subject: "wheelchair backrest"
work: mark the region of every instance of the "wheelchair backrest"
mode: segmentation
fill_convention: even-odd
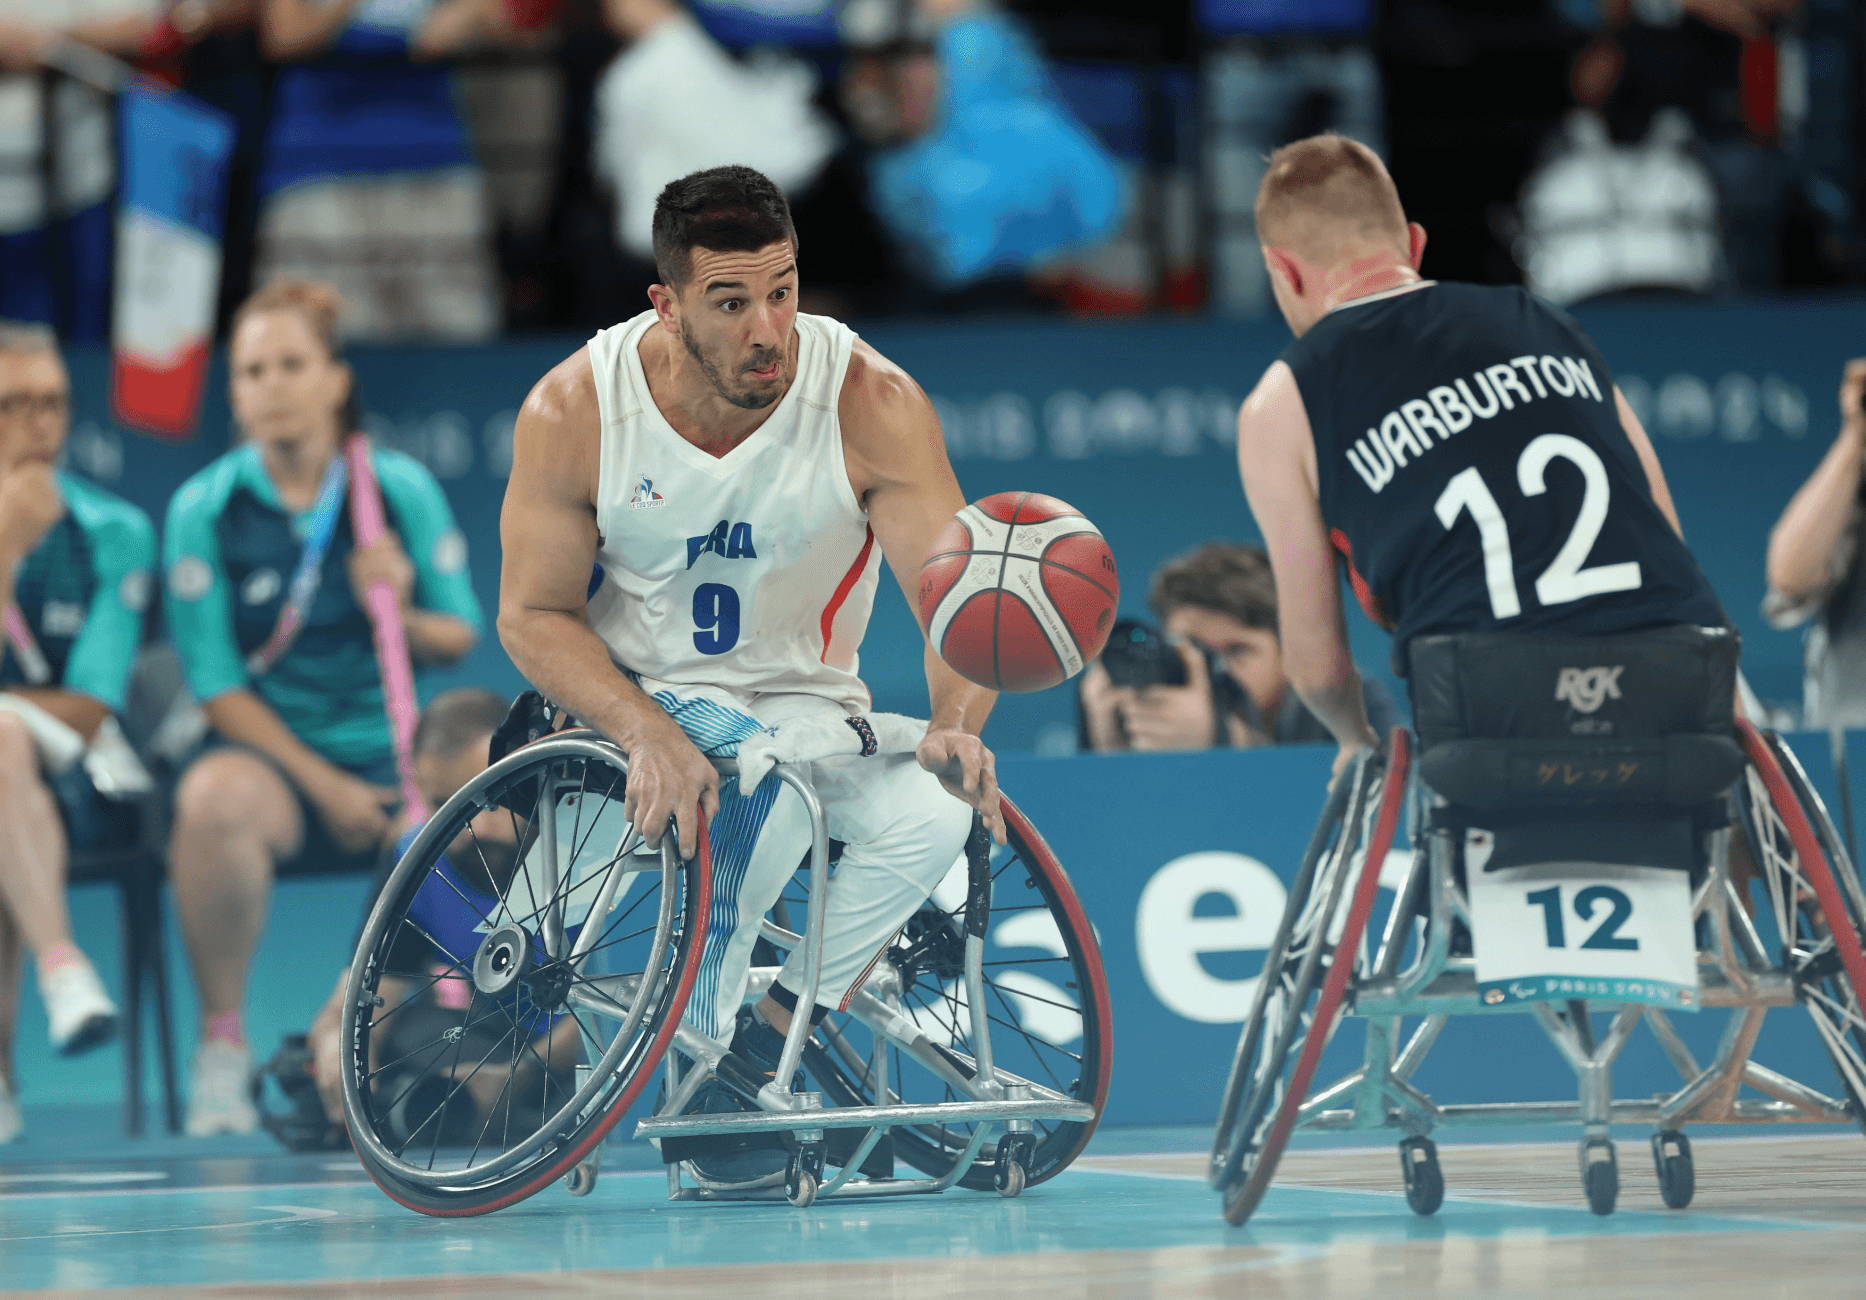
[[[1529,814],[1540,808],[1579,805],[1645,806],[1657,811],[1690,809],[1726,789],[1743,768],[1743,754],[1733,738],[1735,679],[1740,640],[1731,629],[1671,626],[1606,637],[1535,637],[1485,632],[1416,637],[1410,647],[1414,723],[1420,742],[1420,773],[1426,784],[1453,803],[1481,812]]]

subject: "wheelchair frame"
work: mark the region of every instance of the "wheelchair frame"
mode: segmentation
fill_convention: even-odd
[[[619,1057],[621,1045],[581,1030],[592,1064],[577,1064],[575,1089],[559,1114],[518,1148],[465,1171],[400,1170],[374,1129],[359,1089],[370,1074],[357,1034],[380,1003],[363,986],[395,895],[409,890],[399,871],[372,914],[346,987],[356,1014],[346,1019],[346,1104],[352,1124],[384,1169],[364,1163],[392,1197],[425,1214],[482,1214],[541,1190],[550,1176],[486,1201],[440,1205],[398,1192],[383,1174],[451,1193],[520,1158],[528,1146],[580,1128],[579,1155],[561,1176],[572,1195],[587,1195],[598,1178],[602,1139],[658,1068],[666,1069],[666,1095],[654,1117],[637,1122],[636,1138],[782,1133],[790,1153],[787,1170],[748,1184],[688,1184],[682,1163],[669,1164],[669,1197],[675,1200],[787,1200],[800,1208],[823,1196],[878,1196],[935,1193],[960,1182],[975,1165],[994,1128],[1001,1125],[992,1185],[1003,1196],[1017,1196],[1029,1180],[1038,1120],[1095,1125],[1097,1107],[1012,1073],[993,1061],[983,959],[993,885],[989,838],[977,822],[967,847],[968,889],[964,919],[963,980],[975,1058],[937,1044],[903,1006],[901,973],[883,961],[849,1000],[848,1012],[873,1033],[873,1054],[862,1062],[827,1023],[822,1038],[861,1074],[866,1093],[898,1100],[888,1078],[890,1046],[920,1065],[962,1100],[940,1103],[824,1106],[821,1092],[792,1093],[776,1081],[794,1077],[815,1029],[808,1014],[794,1017],[772,1081],[682,1021],[704,939],[710,890],[688,895],[697,916],[674,913],[673,881],[696,864],[680,862],[667,836],[660,852],[626,862],[643,840],[631,825],[624,831],[591,903],[590,918],[607,916],[625,877],[657,871],[664,883],[650,969],[677,943],[687,957],[651,983],[639,975],[583,975],[597,926],[587,920],[573,942],[565,932],[565,900],[575,889],[559,877],[555,795],[540,799],[537,814],[538,866],[547,900],[530,941],[501,937],[515,925],[491,928],[470,964],[477,984],[484,965],[496,966],[494,997],[526,968],[525,942],[542,942],[547,963],[572,968],[564,1004],[635,1033],[656,1013],[663,1017],[650,1042]],[[765,920],[762,935],[777,947],[803,951],[799,1007],[814,1006],[820,977],[822,933],[829,881],[830,842],[823,807],[805,771],[781,763],[773,772],[801,798],[811,823],[807,909],[802,934]],[[881,1140],[896,1127],[975,1124],[949,1170],[927,1178],[867,1178],[859,1170]],[[486,805],[487,791],[510,783],[535,752],[527,745],[495,764],[438,812],[406,856],[435,851],[451,820]],[[598,736],[558,733],[542,743],[566,761],[593,757],[626,773],[626,755]],[[707,1115],[681,1115],[705,1081],[715,1077],[757,1111]],[[828,1129],[866,1129],[854,1153],[826,1178]],[[603,1103],[595,1076],[605,1068],[620,1076],[634,1061],[629,1083]],[[754,1000],[768,990],[780,968],[755,968],[745,996]],[[1025,842],[1048,849],[1008,800],[1005,815]],[[1099,952],[1084,917],[1079,929],[1091,967],[1099,975]],[[714,760],[723,777],[736,780],[736,761]],[[1099,1066],[1104,1087],[1110,1045],[1103,1041]],[[614,1112],[591,1119],[596,1104]],[[676,1052],[692,1063],[681,1071]]]
[[[1429,1134],[1441,1127],[1579,1123],[1581,1176],[1593,1211],[1609,1214],[1618,1195],[1617,1161],[1610,1134],[1611,1123],[1650,1123],[1663,1198],[1674,1209],[1688,1204],[1695,1184],[1685,1123],[1865,1123],[1866,1077],[1832,1039],[1866,1032],[1859,1010],[1866,972],[1857,936],[1866,896],[1823,806],[1787,746],[1744,723],[1739,728],[1747,757],[1742,794],[1725,794],[1731,809],[1773,821],[1749,831],[1763,859],[1755,864],[1781,926],[1791,929],[1793,911],[1812,895],[1825,918],[1850,919],[1854,942],[1835,941],[1833,969],[1851,981],[1856,996],[1838,1031],[1818,1015],[1815,1023],[1851,1097],[1838,1100],[1751,1059],[1767,1011],[1808,1000],[1808,975],[1775,963],[1730,871],[1730,826],[1711,831],[1708,869],[1692,893],[1692,921],[1708,927],[1710,945],[1699,944],[1699,1006],[1731,1011],[1713,1059],[1701,1066],[1658,1005],[1613,1004],[1609,1029],[1597,1039],[1586,1000],[1568,1001],[1565,1015],[1548,1002],[1493,1004],[1478,993],[1474,957],[1451,954],[1453,920],[1471,926],[1470,905],[1456,872],[1463,827],[1433,823],[1428,810],[1447,805],[1408,771],[1409,736],[1395,731],[1393,778],[1401,780],[1424,851],[1415,851],[1370,959],[1366,946],[1366,913],[1347,918],[1330,976],[1352,972],[1333,1007],[1324,988],[1304,1048],[1325,1043],[1344,1015],[1368,1021],[1362,1067],[1302,1099],[1262,1149],[1271,1164],[1235,1213],[1232,1193],[1242,1182],[1237,1155],[1253,1135],[1224,1131],[1236,1119],[1257,1008],[1246,1028],[1213,1155],[1212,1181],[1227,1193],[1227,1218],[1239,1223],[1253,1208],[1291,1126],[1324,1131],[1398,1129],[1408,1200],[1416,1212],[1430,1214],[1443,1198],[1443,1179]],[[1531,1014],[1578,1078],[1577,1101],[1439,1104],[1410,1083],[1452,1015]],[[1613,1098],[1612,1063],[1643,1021],[1682,1080],[1678,1090],[1649,1100]],[[1377,828],[1359,871],[1355,900],[1372,895],[1386,845]],[[1420,916],[1427,922],[1413,965],[1399,969]],[[1290,1084],[1305,1091],[1314,1063],[1307,1051]],[[1367,753],[1353,772],[1358,783],[1377,758]],[[1346,837],[1361,807],[1358,799],[1341,824]],[[1383,815],[1399,808],[1390,791],[1379,801]],[[1744,1084],[1764,1094],[1764,1101],[1737,1097]],[[1423,1018],[1402,1042],[1403,1017]],[[1317,843],[1330,832],[1331,813],[1325,812]]]
[[[1028,1171],[1028,1144],[1037,1120],[1095,1123],[1095,1108],[1001,1069],[993,1063],[982,967],[991,883],[989,855],[970,844],[964,975],[973,1042],[980,1050],[968,1079],[957,1056],[941,1049],[901,1011],[899,975],[881,965],[850,998],[848,1011],[874,1034],[874,1049],[868,1067],[876,1093],[889,1089],[886,1049],[892,1044],[968,1100],[949,1103],[824,1107],[820,1092],[793,1093],[780,1082],[794,1077],[813,1028],[808,1014],[793,1016],[774,1079],[747,1096],[760,1110],[737,1115],[683,1115],[682,1111],[708,1077],[717,1077],[744,1096],[751,1088],[719,1070],[728,1055],[717,1042],[683,1024],[675,1032],[674,1048],[694,1061],[682,1077],[672,1053],[665,1058],[669,1093],[655,1117],[637,1122],[637,1139],[784,1132],[796,1143],[786,1175],[739,1187],[708,1183],[694,1174],[695,1186],[687,1186],[681,1162],[668,1165],[669,1200],[787,1200],[800,1207],[826,1196],[869,1196],[935,1193],[954,1185],[971,1169],[994,1124],[1002,1124],[1009,1140],[1001,1143],[995,1183],[1003,1196],[1020,1194]],[[762,935],[780,948],[804,950],[803,988],[797,991],[797,1006],[814,1007],[820,978],[822,931],[829,879],[829,837],[822,805],[806,775],[782,763],[773,770],[803,800],[812,825],[808,905],[803,934],[788,931],[766,917]],[[976,1122],[971,1139],[949,1171],[939,1177],[872,1179],[858,1176],[861,1165],[889,1130],[902,1125]],[[854,1153],[825,1183],[825,1131],[829,1129],[867,1129]],[[762,996],[778,974],[778,968],[755,968],[746,997]],[[737,761],[714,761],[724,778],[737,778]]]

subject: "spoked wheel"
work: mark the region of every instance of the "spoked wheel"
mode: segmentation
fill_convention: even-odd
[[[1380,868],[1398,827],[1410,773],[1410,736],[1395,727],[1384,759],[1369,753],[1331,794],[1291,891],[1244,1028],[1223,1103],[1212,1163],[1212,1183],[1222,1193],[1226,1221],[1240,1226],[1255,1209],[1271,1181],[1336,1022],[1376,897]]]
[[[1002,802],[1009,844],[992,849],[989,917],[981,975],[994,1067],[1103,1110],[1109,1085],[1112,1045],[1109,997],[1097,941],[1070,880],[1039,833],[1007,797]],[[979,1057],[964,972],[969,867],[962,857],[887,951],[866,985],[948,1052],[962,1074],[974,1070]],[[833,1105],[924,1104],[965,1100],[957,1090],[885,1039],[878,1054],[874,1033],[852,1015],[831,1014],[817,1031],[804,1056],[810,1075]],[[1037,1121],[1033,1132],[986,1143],[960,1182],[965,1188],[1009,1195],[1052,1178],[1082,1152],[1096,1126],[1091,1122]],[[972,1124],[928,1125],[893,1130],[894,1155],[935,1178],[949,1172],[974,1135]],[[804,916],[806,878],[800,875],[782,900],[783,915]]]
[[[622,814],[626,761],[620,749],[585,732],[538,741],[498,761],[446,803],[421,831],[386,883],[365,927],[346,985],[344,1101],[352,1143],[369,1174],[395,1201],[439,1217],[482,1214],[513,1204],[575,1170],[647,1086],[674,1033],[694,986],[710,899],[710,859],[703,821],[696,859],[681,862],[671,833],[652,851]]]
[[[1866,903],[1859,878],[1823,805],[1793,754],[1777,733],[1762,734],[1745,721],[1738,725],[1751,764],[1745,775],[1745,820],[1783,948],[1783,960],[1836,1068],[1853,1116],[1866,1128],[1866,953],[1862,948],[1862,934],[1866,934]]]

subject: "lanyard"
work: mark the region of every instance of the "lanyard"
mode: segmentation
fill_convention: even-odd
[[[273,668],[289,649],[302,629],[321,586],[323,563],[334,535],[346,492],[349,477],[344,456],[340,453],[334,456],[324,475],[313,509],[311,525],[275,628],[266,642],[248,656],[246,666],[250,674],[261,675]]]
[[[383,685],[384,707],[393,741],[406,807],[414,816],[424,816],[428,810],[414,778],[412,739],[419,713],[411,660],[397,598],[387,583],[375,582],[368,587],[365,601],[373,632],[378,666]],[[351,437],[344,451],[354,488],[350,493],[352,529],[357,547],[370,546],[388,530],[379,486],[370,462],[368,440],[360,434]]]
[[[31,686],[43,686],[50,682],[52,677],[50,665],[17,605],[8,605],[4,612],[4,628],[6,640],[12,648],[26,682]]]

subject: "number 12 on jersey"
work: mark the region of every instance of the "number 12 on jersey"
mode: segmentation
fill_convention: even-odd
[[[1552,433],[1536,437],[1523,451],[1517,463],[1518,486],[1524,498],[1544,495],[1549,462],[1560,457],[1578,466],[1584,478],[1584,490],[1580,511],[1564,544],[1534,585],[1537,599],[1545,607],[1604,593],[1638,589],[1642,580],[1638,561],[1583,567],[1606,520],[1611,490],[1606,467],[1592,447],[1571,435]],[[1502,509],[1475,465],[1453,475],[1437,500],[1434,510],[1448,532],[1467,510],[1476,524],[1482,548],[1486,585],[1494,617],[1500,622],[1521,615],[1522,605],[1516,582],[1510,539]]]

